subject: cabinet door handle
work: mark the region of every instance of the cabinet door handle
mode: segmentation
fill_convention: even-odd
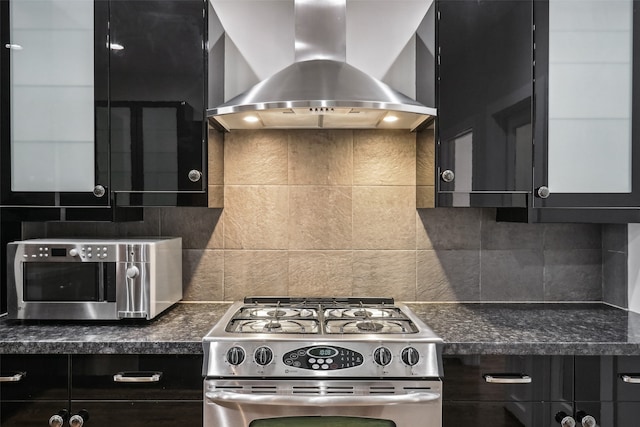
[[[115,374],[113,378],[113,382],[128,383],[155,383],[159,382],[162,376],[162,372],[120,372]]]
[[[0,382],[18,382],[22,380],[26,374],[26,372],[16,372],[11,375],[4,376],[0,376]]]
[[[621,377],[622,381],[626,383],[635,384],[640,384],[640,375],[636,374],[622,374]]]
[[[441,178],[445,183],[449,183],[453,181],[455,178],[455,174],[452,170],[446,169],[448,170],[444,170],[441,174]]]
[[[525,374],[484,374],[483,377],[487,383],[498,384],[527,384],[532,382],[532,378]]]

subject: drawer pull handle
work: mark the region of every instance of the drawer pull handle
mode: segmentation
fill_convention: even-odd
[[[620,376],[624,383],[636,384],[640,384],[640,375],[636,374],[633,375],[629,374],[624,374]]]
[[[484,374],[483,377],[487,383],[498,384],[527,384],[532,382],[532,378],[530,376],[523,374]]]
[[[0,382],[18,382],[22,380],[26,375],[26,372],[16,372],[11,375],[4,376],[0,376]]]
[[[126,383],[155,383],[159,382],[162,376],[162,372],[120,372],[115,374],[113,378],[113,382]]]

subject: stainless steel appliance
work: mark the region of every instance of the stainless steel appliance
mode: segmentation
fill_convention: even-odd
[[[436,109],[425,105],[401,93],[374,77],[347,63],[347,0],[320,1],[316,0],[294,0],[295,34],[293,46],[295,62],[221,105],[208,109],[207,114],[212,124],[227,130],[242,129],[300,128],[395,129],[415,130],[436,115]],[[427,78],[415,87],[419,91],[432,84]],[[423,66],[422,75],[429,76],[428,67]],[[252,14],[251,6],[248,2],[245,13]]]
[[[141,239],[35,239],[8,243],[8,318],[17,319],[115,320],[129,318],[140,318],[151,319],[182,298],[182,238],[145,238]]]
[[[425,427],[442,427],[442,376],[441,339],[405,306],[387,298],[291,298],[253,297],[234,304],[204,338],[204,427],[271,427],[275,426],[324,427],[343,425],[353,427],[408,427],[418,425]]]

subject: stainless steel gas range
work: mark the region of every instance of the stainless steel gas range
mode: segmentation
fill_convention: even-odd
[[[204,338],[204,427],[231,427],[407,427],[411,426],[442,427],[442,379],[441,339],[406,306],[388,298],[301,298],[253,297],[234,304]]]

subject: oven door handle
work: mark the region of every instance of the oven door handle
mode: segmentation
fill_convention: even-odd
[[[428,392],[420,392],[397,395],[363,395],[351,396],[303,395],[257,394],[247,394],[223,391],[205,393],[206,398],[213,403],[261,404],[264,405],[286,405],[309,406],[375,406],[385,404],[411,404],[431,402],[440,400],[442,396],[438,393]]]

